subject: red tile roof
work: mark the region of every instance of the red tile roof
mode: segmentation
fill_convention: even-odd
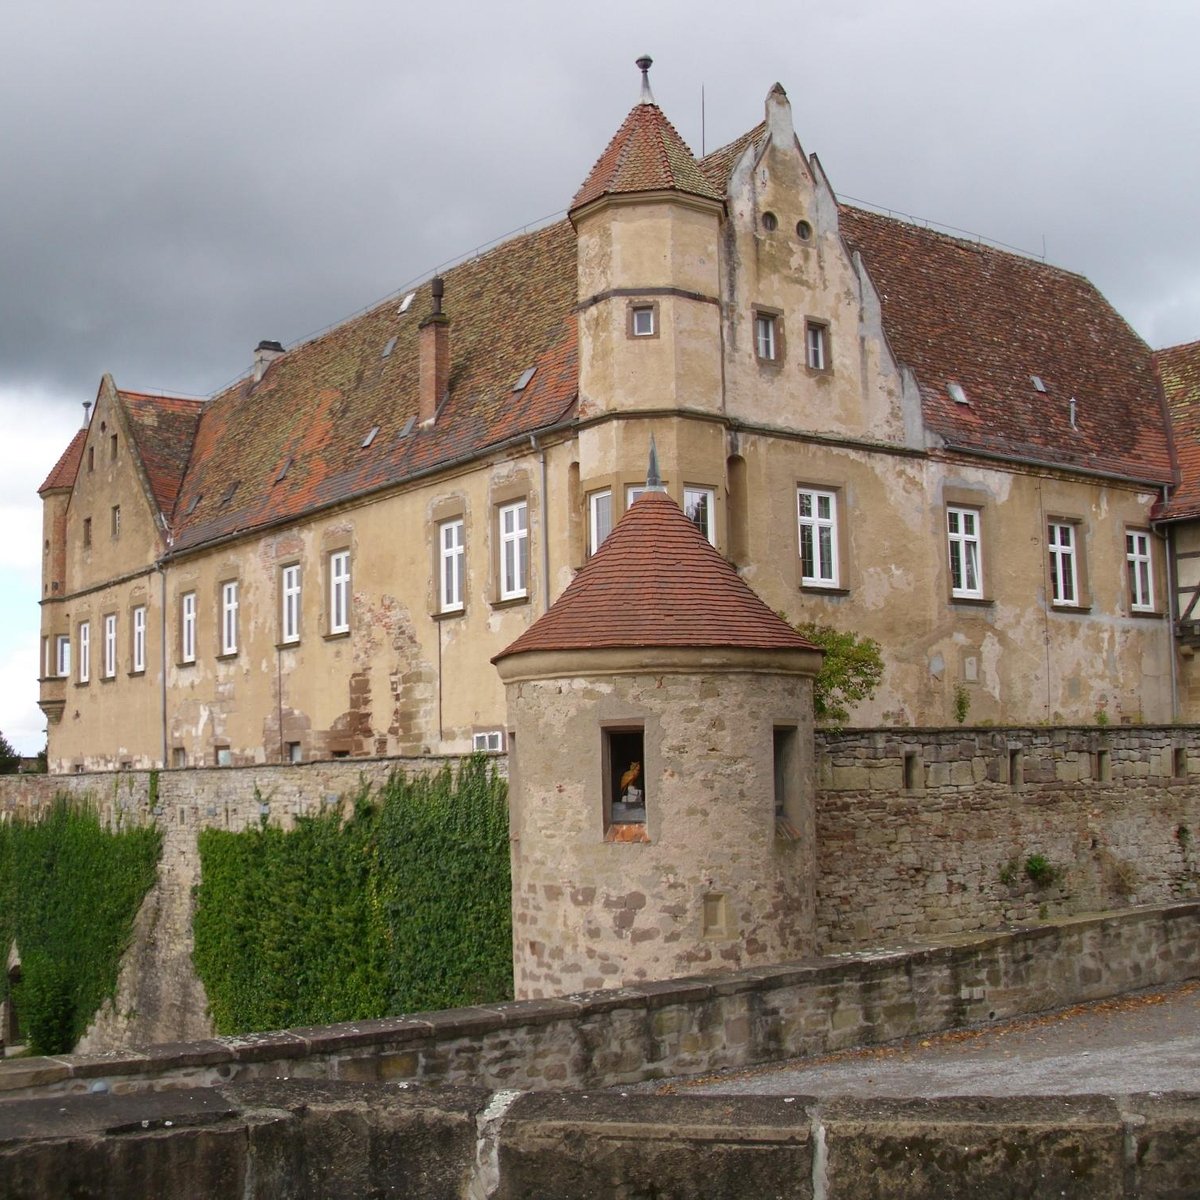
[[[1180,474],[1179,486],[1158,515],[1169,520],[1200,516],[1200,340],[1158,351],[1155,356],[1172,423],[1174,443]]]
[[[701,170],[696,160],[678,133],[655,104],[643,102],[634,107],[593,168],[572,202],[571,209],[577,209],[603,195],[625,194],[669,190],[720,201],[724,199],[724,189],[715,187]]]
[[[886,334],[898,358],[914,372],[920,389],[926,426],[955,447],[1168,483],[1173,479],[1172,451],[1150,350],[1086,278],[1021,256],[843,205],[839,213],[840,230],[849,249],[860,251],[880,297]],[[969,403],[956,404],[946,389],[950,381],[961,385]],[[1077,428],[1071,426],[1069,399],[1076,398]],[[1048,391],[1039,393],[1030,377],[1041,377]]]
[[[514,239],[482,256],[444,273],[451,359],[449,395],[431,428],[418,429],[418,323],[433,308],[428,283],[419,288],[410,309],[401,316],[394,298],[273,360],[259,384],[245,379],[213,400],[201,417],[188,470],[175,507],[175,550],[184,550],[230,534],[297,517],[316,508],[395,483],[561,421],[568,415],[577,392],[575,237],[567,221]],[[519,376],[531,366],[537,370],[522,392],[512,391]],[[362,444],[373,427],[380,427],[369,447]]]
[[[155,502],[161,514],[170,517],[188,463],[197,427],[204,405],[204,401],[131,392],[123,390],[117,392],[124,407],[137,452],[145,470]]]
[[[546,613],[492,661],[523,652],[642,647],[737,648],[774,650],[816,649],[762,601],[665,493],[643,493],[622,517],[603,544]]]
[[[734,167],[747,146],[753,145],[757,147],[766,136],[766,121],[764,120],[732,142],[710,153],[698,162],[701,171],[717,191],[722,195],[726,193],[730,176]]]
[[[52,490],[72,488],[77,474],[87,436],[87,427],[78,430],[50,473],[38,490],[40,495]]]

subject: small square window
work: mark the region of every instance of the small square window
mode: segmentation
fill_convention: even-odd
[[[829,367],[828,340],[828,327],[824,324],[808,320],[806,324],[806,363],[811,370],[826,371]]]
[[[632,326],[634,336],[641,337],[653,336],[655,332],[655,314],[652,306],[637,306],[632,309]]]
[[[226,746],[219,746],[214,748],[214,755],[215,765],[219,767],[227,767],[232,765],[232,753],[230,747]]]
[[[172,750],[172,766],[175,768],[186,768],[187,764],[187,753],[184,747],[174,747]]]
[[[296,741],[286,743],[287,755],[287,761],[292,764],[298,764],[303,761],[302,748],[302,744]]]
[[[684,511],[686,515],[712,545],[716,545],[715,512],[715,492],[712,488],[684,486]]]
[[[594,554],[603,543],[612,529],[613,520],[612,489],[605,489],[590,494],[588,498],[589,526],[589,554]]]
[[[475,732],[473,736],[473,751],[477,753],[501,753],[504,748],[503,730],[495,729]]]

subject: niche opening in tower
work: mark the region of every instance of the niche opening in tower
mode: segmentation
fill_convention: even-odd
[[[604,729],[605,817],[606,830],[614,830],[620,827],[644,827],[646,820],[646,777],[644,747],[644,730],[640,725]]]

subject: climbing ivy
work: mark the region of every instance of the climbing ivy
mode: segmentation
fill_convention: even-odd
[[[228,1033],[357,1019],[506,998],[511,994],[511,935],[506,786],[481,757],[435,775],[409,778],[398,772],[377,792],[363,789],[347,822],[336,813],[298,819],[290,832],[265,825],[238,833],[208,829],[200,833],[201,880],[194,923],[195,960],[218,1032]]]
[[[115,994],[121,955],[128,943],[139,906],[155,879],[162,834],[151,826],[112,833],[102,827],[95,813],[60,796],[42,821],[0,823],[0,956],[5,956],[15,939],[21,955],[21,979],[12,996],[33,1054],[68,1053],[84,1032],[102,1002]],[[5,971],[0,986],[8,987]]]

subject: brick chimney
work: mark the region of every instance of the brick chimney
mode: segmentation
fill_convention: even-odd
[[[255,349],[252,379],[255,384],[261,381],[270,363],[284,354],[284,348],[278,341],[262,340]]]
[[[432,280],[431,287],[433,310],[419,325],[419,425],[424,428],[433,425],[438,407],[447,394],[450,368],[449,319],[442,311],[444,284],[442,278],[438,276]]]

